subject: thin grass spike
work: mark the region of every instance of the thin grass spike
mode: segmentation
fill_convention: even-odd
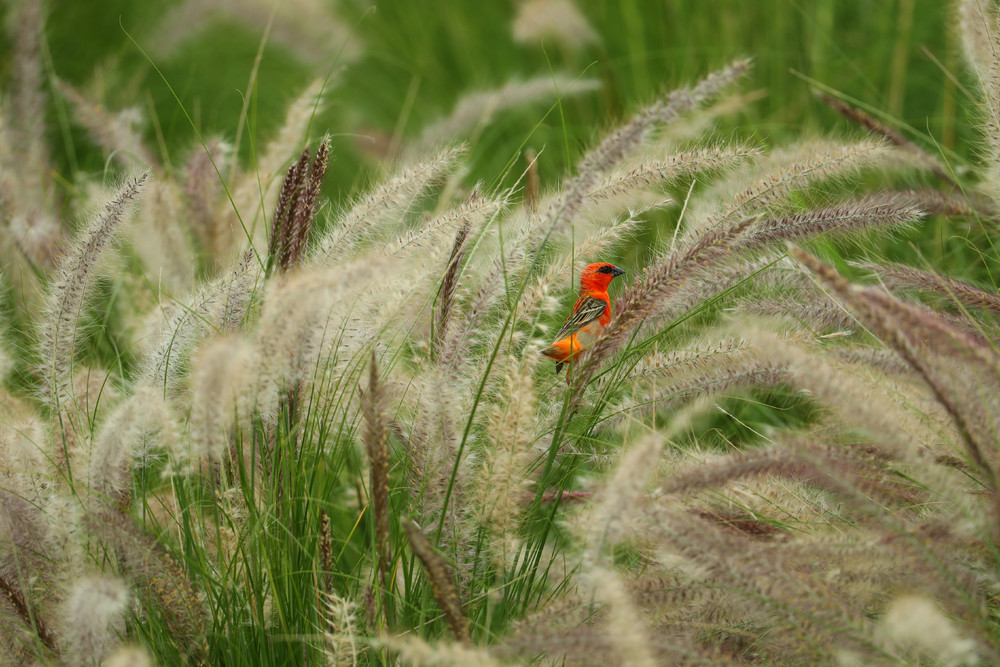
[[[444,612],[445,617],[456,640],[462,643],[469,643],[469,623],[463,612],[457,592],[445,561],[435,551],[426,535],[416,522],[408,520],[402,522],[411,547],[423,565],[430,581],[434,597]]]
[[[391,564],[389,522],[389,466],[388,433],[385,414],[386,410],[384,388],[379,374],[374,351],[370,360],[368,386],[363,398],[363,409],[365,426],[364,439],[370,467],[370,484],[375,530],[376,553],[380,582],[385,596],[389,593],[388,583],[391,576]]]

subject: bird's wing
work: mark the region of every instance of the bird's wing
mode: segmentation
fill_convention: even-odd
[[[580,329],[601,317],[608,305],[608,301],[592,296],[584,296],[578,301],[574,310],[565,323],[555,336],[554,341],[558,341],[577,333]]]

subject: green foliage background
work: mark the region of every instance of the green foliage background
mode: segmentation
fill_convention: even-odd
[[[540,167],[543,188],[555,186],[581,155],[582,148],[655,95],[692,80],[737,57],[752,56],[756,64],[743,88],[755,101],[721,120],[718,135],[778,144],[827,130],[857,136],[860,132],[814,97],[814,84],[854,101],[932,152],[960,165],[975,159],[977,136],[969,124],[975,113],[961,59],[951,6],[938,0],[776,0],[586,1],[577,3],[600,34],[601,42],[574,54],[552,44],[533,47],[516,44],[511,35],[515,2],[343,2],[335,11],[345,25],[353,26],[362,55],[350,64],[331,58],[317,65],[305,64],[278,44],[264,43],[254,89],[247,90],[263,33],[223,14],[196,31],[167,59],[150,61],[141,51],[156,40],[161,18],[174,3],[141,3],[113,0],[99,3],[65,3],[50,10],[47,34],[52,73],[80,87],[97,79],[108,109],[139,107],[152,122],[146,124],[147,144],[183,156],[196,144],[195,134],[171,87],[203,136],[233,137],[246,94],[251,95],[246,122],[252,137],[267,137],[280,124],[287,102],[314,76],[330,73],[332,93],[314,128],[333,135],[333,156],[324,191],[338,206],[377,178],[378,161],[368,149],[392,136],[404,142],[429,123],[446,116],[463,93],[498,87],[510,79],[557,72],[600,80],[600,91],[570,97],[552,109],[538,103],[499,114],[472,143],[467,181],[510,186],[520,174],[522,148],[544,151]],[[930,223],[878,250],[893,259],[930,263],[953,275],[991,281],[993,273],[979,253],[983,238]],[[97,174],[108,165],[64,107],[49,127],[61,127],[62,136],[52,138],[66,183],[78,169]],[[253,141],[241,142],[243,160],[250,161]]]
[[[414,2],[391,0],[377,3],[345,2],[336,10],[347,25],[355,25],[363,56],[340,72],[342,63],[326,62],[339,82],[317,127],[338,134],[328,185],[333,193],[352,189],[364,177],[366,161],[358,157],[356,132],[370,129],[407,136],[447,112],[463,92],[497,86],[512,77],[559,71],[599,78],[604,84],[602,92],[565,101],[557,114],[534,108],[508,114],[488,129],[474,147],[472,178],[494,179],[530,134],[529,144],[548,148],[541,169],[547,179],[561,178],[586,141],[640,103],[740,56],[752,56],[757,63],[744,89],[766,94],[726,124],[736,133],[780,140],[846,124],[811,95],[809,78],[883,113],[900,123],[913,138],[969,158],[973,138],[966,121],[969,106],[948,4],[934,0],[871,2],[864,0],[779,0],[585,1],[578,4],[601,35],[601,42],[580,53],[567,53],[554,44],[545,49],[515,45],[510,30],[515,3]],[[154,63],[190,111],[202,134],[234,132],[262,35],[231,18],[218,18],[202,30],[193,30],[185,46],[164,62],[149,63],[128,37],[142,46],[155,39],[159,20],[170,4],[110,0],[99,3],[65,3],[51,9],[47,34],[53,73],[79,86],[99,72],[109,109],[135,105],[155,113],[169,151],[185,150],[193,141],[192,129],[169,91],[153,70]],[[265,46],[249,119],[251,128],[263,132],[279,123],[286,100],[317,72],[274,44]],[[104,161],[74,129],[71,139],[79,166],[95,170]]]

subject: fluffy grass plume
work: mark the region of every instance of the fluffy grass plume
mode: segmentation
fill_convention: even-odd
[[[270,9],[253,0],[143,10],[162,23],[151,31],[121,22],[150,58],[137,73],[127,52],[113,52],[94,76],[64,61],[64,15],[25,1],[9,6],[10,64],[0,118],[0,662],[15,664],[863,664],[1000,662],[995,614],[1000,410],[999,308],[992,277],[997,11],[993,3],[960,2],[956,7],[985,127],[965,127],[946,93],[926,127],[934,141],[838,93],[826,101],[868,136],[825,134],[802,104],[768,116],[791,99],[769,53],[716,68],[677,61],[677,86],[668,90],[646,46],[667,27],[697,33],[697,9],[541,1],[440,10],[444,24],[421,24],[410,5],[320,7],[308,0]],[[573,304],[582,267],[601,260],[623,267],[629,279],[611,286],[612,319],[561,377],[541,353]],[[819,31],[808,39],[813,76],[832,75]],[[123,183],[94,217],[80,215],[110,177]],[[970,163],[956,139],[982,134],[985,164]],[[835,14],[827,2],[802,10],[816,32]],[[922,117],[915,91],[893,99],[902,118]],[[730,36],[743,15],[722,13],[711,31]],[[893,87],[901,85],[907,35],[900,27]],[[753,34],[765,34],[784,14],[761,11]],[[492,26],[493,40],[457,30],[465,22]],[[733,89],[765,78],[770,95]],[[138,159],[151,171],[140,177],[121,173]],[[248,53],[235,85],[227,63]],[[60,220],[91,219],[75,234]],[[702,53],[733,52],[708,39]]]

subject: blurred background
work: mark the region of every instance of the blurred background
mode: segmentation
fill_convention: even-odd
[[[325,95],[310,128],[310,136],[332,135],[332,159],[323,190],[336,210],[381,177],[393,158],[411,158],[444,143],[470,142],[464,182],[491,188],[514,186],[523,175],[528,151],[538,153],[541,188],[554,187],[572,168],[586,147],[637,109],[675,87],[686,85],[739,57],[752,57],[756,65],[735,98],[700,117],[697,136],[778,146],[822,133],[851,138],[864,132],[826,106],[815,94],[819,89],[857,105],[963,173],[977,158],[975,84],[963,64],[952,3],[935,0],[672,0],[530,0],[476,3],[454,0],[420,4],[405,0],[180,0],[153,3],[107,0],[97,3],[51,2],[43,45],[50,101],[47,123],[57,181],[71,195],[81,181],[105,180],[115,165],[81,125],[59,82],[67,82],[87,100],[125,118],[168,172],[213,138],[237,146],[242,163],[252,169],[257,154],[280,128],[289,104],[312,82],[323,81]],[[978,249],[987,241],[982,224],[933,218],[901,236],[871,241],[866,251],[894,260],[935,264],[942,272],[993,283],[992,271]],[[678,211],[656,212],[634,248],[618,259],[627,265],[641,265],[676,225]],[[8,26],[0,67],[0,85],[9,90],[13,71],[10,55],[18,26]],[[898,188],[937,186],[912,173],[886,185]]]
[[[475,126],[470,178],[493,182],[525,146],[546,152],[540,163],[543,182],[561,177],[585,144],[643,102],[743,55],[755,58],[756,66],[744,89],[745,104],[717,122],[721,131],[775,142],[848,124],[814,98],[812,82],[852,99],[892,121],[914,140],[968,157],[972,138],[966,119],[970,105],[948,3],[937,0],[755,0],[749,3],[730,0],[545,0],[473,3],[457,0],[429,3],[308,0],[195,0],[149,3],[103,0],[99,3],[55,2],[50,5],[46,38],[51,76],[62,78],[113,110],[133,109],[148,143],[163,152],[187,151],[196,141],[192,123],[203,136],[233,136],[246,101],[246,129],[265,138],[280,122],[287,103],[315,76],[329,76],[328,103],[315,122],[316,134],[333,133],[335,157],[327,183],[331,193],[353,191],[382,156],[418,139],[426,126],[448,116],[463,95],[536,78],[595,82],[597,87],[566,95],[559,105],[552,91]],[[68,171],[103,169],[104,156],[68,118],[64,103],[50,127],[63,127],[63,137],[52,137]],[[10,57],[0,59],[0,78],[10,78]],[[241,142],[241,152],[249,156],[251,142]]]

